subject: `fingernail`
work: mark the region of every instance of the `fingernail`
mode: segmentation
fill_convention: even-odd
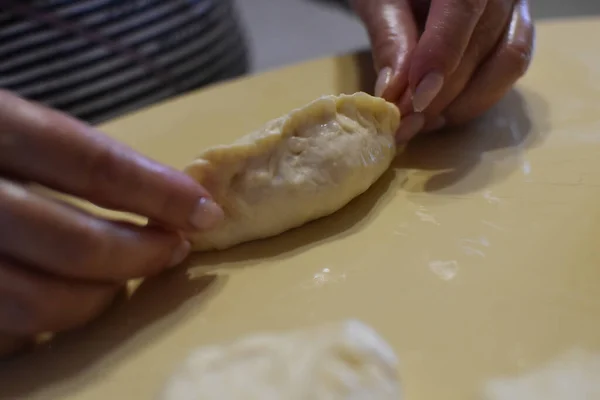
[[[392,77],[392,70],[390,67],[386,67],[381,69],[378,76],[375,86],[375,93],[374,93],[376,97],[381,97],[389,85]]]
[[[201,198],[198,202],[190,220],[191,224],[198,229],[203,230],[211,229],[219,223],[224,217],[223,210],[212,200],[208,198]]]
[[[412,98],[413,107],[415,112],[421,112],[428,107],[441,90],[444,82],[444,76],[438,73],[429,73],[420,82],[414,92]]]
[[[425,123],[425,119],[423,114],[419,113],[415,113],[408,116],[401,121],[400,127],[396,135],[396,139],[398,143],[403,143],[408,141],[418,133],[423,127]]]
[[[182,263],[191,252],[191,244],[187,241],[183,241],[174,251],[170,262],[168,266],[170,269]]]
[[[437,116],[426,124],[422,131],[425,133],[436,131],[442,128],[446,125],[446,119],[442,116]]]

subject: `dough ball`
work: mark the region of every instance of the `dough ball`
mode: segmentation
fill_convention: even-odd
[[[348,321],[341,323],[331,324],[305,330],[278,334],[263,334],[243,338],[231,344],[202,348],[193,352],[168,383],[160,399],[165,400],[362,400],[400,400],[401,394],[397,371],[397,360],[391,347],[372,329],[358,321]]]
[[[269,123],[262,128],[229,145],[218,146],[206,150],[184,170],[210,191],[225,211],[225,220],[217,229],[192,235],[190,239],[196,251],[224,249],[240,243],[272,236],[333,213],[367,190],[389,167],[396,153],[395,134],[400,124],[400,114],[396,106],[381,99],[361,93],[350,95],[326,96]]]

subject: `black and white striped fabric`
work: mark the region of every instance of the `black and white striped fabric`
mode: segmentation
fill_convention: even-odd
[[[249,62],[243,34],[231,0],[0,0],[0,87],[13,91],[25,97],[64,111],[92,123],[97,123],[204,85],[240,75],[247,71]]]

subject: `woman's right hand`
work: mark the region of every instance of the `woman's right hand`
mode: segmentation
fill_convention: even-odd
[[[5,91],[0,91],[0,353],[9,351],[40,333],[64,331],[83,325],[104,310],[127,280],[152,275],[181,262],[190,252],[190,244],[182,239],[181,232],[210,229],[224,216],[207,192],[187,175],[148,159],[81,122],[58,112],[27,101]],[[30,182],[88,200],[100,206],[142,215],[158,223],[150,227],[142,227],[104,220],[30,190]]]
[[[529,67],[535,45],[535,29],[529,10],[529,0],[352,0],[356,11],[365,24],[370,36],[375,64],[379,75],[375,93],[399,105],[403,117],[397,138],[401,143],[410,140],[416,133],[437,130],[443,127],[462,124],[481,115],[502,99]]]

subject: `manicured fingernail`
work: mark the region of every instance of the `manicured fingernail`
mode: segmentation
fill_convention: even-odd
[[[428,107],[441,90],[444,82],[444,76],[438,73],[429,73],[420,82],[414,92],[412,98],[413,107],[415,112],[421,112]]]
[[[398,143],[404,143],[408,141],[418,133],[423,127],[425,123],[425,119],[423,114],[419,113],[415,113],[409,115],[401,121],[400,127],[396,135],[396,139]]]
[[[384,67],[386,68],[381,69],[378,76],[375,86],[375,93],[374,93],[376,97],[381,97],[389,85],[391,81],[392,75],[392,69],[388,67]]]
[[[426,123],[426,124],[422,131],[425,133],[430,132],[436,131],[442,128],[446,125],[446,119],[442,116],[437,116],[437,117]]]
[[[210,229],[216,226],[224,217],[223,210],[212,200],[208,198],[201,198],[198,202],[194,211],[191,217],[191,224],[198,229],[203,230]]]
[[[191,252],[191,244],[187,241],[183,241],[174,251],[170,262],[168,266],[170,269],[182,263]]]

